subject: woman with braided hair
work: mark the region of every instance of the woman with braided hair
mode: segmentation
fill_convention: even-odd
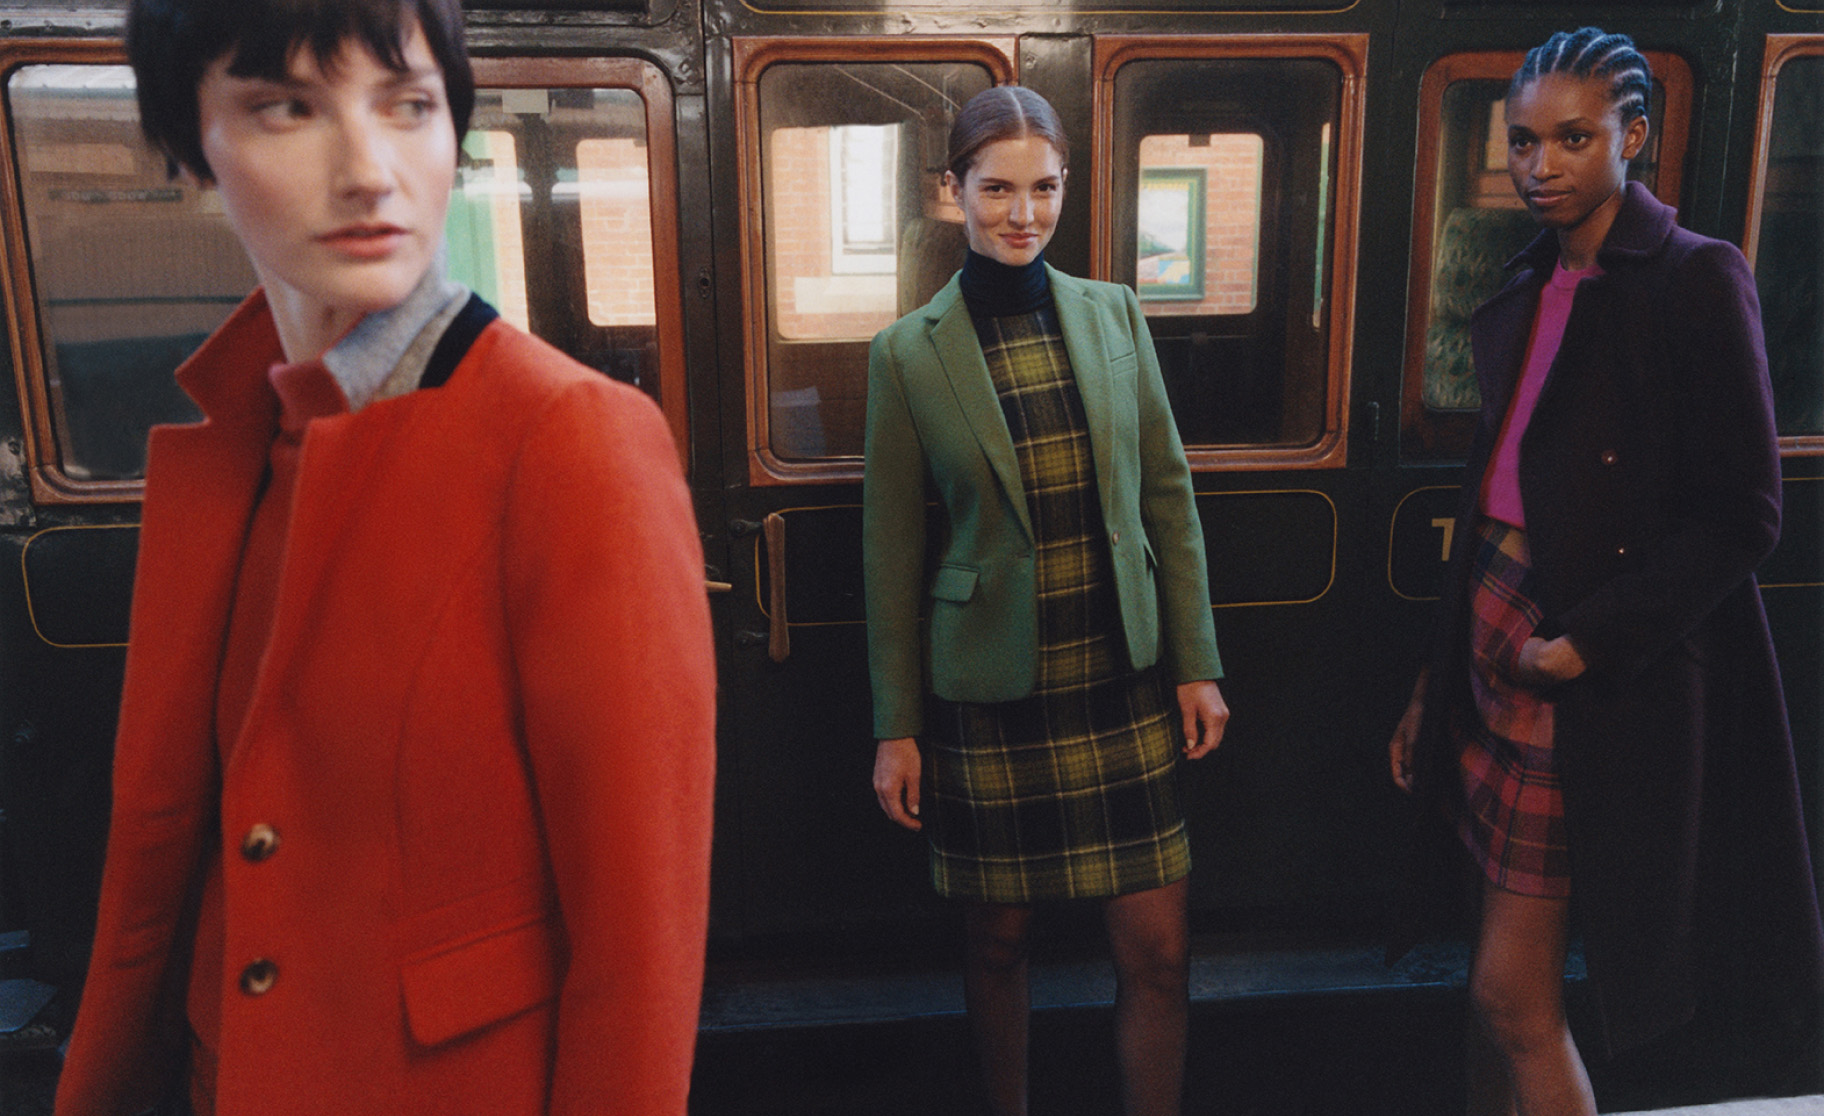
[[[1767,1009],[1817,996],[1820,968],[1819,923],[1780,681],[1754,570],[1778,542],[1782,479],[1752,271],[1736,247],[1677,228],[1674,212],[1626,174],[1648,137],[1651,70],[1628,37],[1586,28],[1555,36],[1529,53],[1505,95],[1508,165],[1516,191],[1543,231],[1516,260],[1513,279],[1471,317],[1472,353],[1484,403],[1465,483],[1432,656],[1390,744],[1393,779],[1450,827],[1481,873],[1480,921],[1469,985],[1481,1032],[1471,1043],[1470,1110],[1477,1113],[1594,1114],[1584,1063],[1566,1024],[1561,985],[1575,904],[1602,1050],[1631,1048],[1687,1021],[1724,991]]]

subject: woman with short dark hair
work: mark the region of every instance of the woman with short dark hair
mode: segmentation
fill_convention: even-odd
[[[261,284],[177,374],[205,420],[152,432],[114,780],[113,814],[94,951],[59,1090],[58,1114],[132,1116],[161,1101],[197,1115],[684,1113],[705,943],[714,735],[713,656],[696,525],[666,424],[651,401],[513,328],[441,269],[444,220],[473,93],[457,0],[137,0],[127,22],[148,136],[192,181],[214,188]]]

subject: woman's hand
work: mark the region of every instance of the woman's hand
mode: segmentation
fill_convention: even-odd
[[[1411,793],[1413,784],[1413,764],[1415,744],[1424,715],[1425,702],[1426,674],[1421,672],[1412,696],[1389,744],[1390,767],[1392,780],[1403,792]]]
[[[904,827],[914,831],[922,829],[922,821],[918,818],[922,766],[920,753],[914,737],[879,740],[873,776],[873,787],[880,805],[889,818]]]
[[[1201,758],[1219,745],[1229,718],[1229,710],[1214,679],[1181,683],[1177,687],[1177,696],[1183,718],[1184,750],[1186,757],[1193,760]]]
[[[1561,636],[1551,640],[1529,637],[1522,645],[1515,666],[1515,678],[1523,685],[1536,688],[1543,688],[1575,679],[1587,670],[1587,665],[1568,637]]]

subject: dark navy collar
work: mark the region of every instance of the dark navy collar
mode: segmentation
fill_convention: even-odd
[[[1042,252],[1029,264],[1021,266],[1007,265],[969,249],[960,275],[959,286],[970,313],[975,316],[1002,317],[1030,313],[1052,303],[1049,274],[1046,269]]]
[[[452,321],[436,345],[419,382],[419,388],[436,388],[446,383],[480,335],[499,316],[497,311],[478,295],[471,294],[467,302]]]

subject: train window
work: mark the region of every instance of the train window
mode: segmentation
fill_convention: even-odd
[[[641,388],[659,400],[682,455],[687,452],[688,436],[677,254],[677,192],[670,88],[659,69],[635,59],[536,59],[478,58],[474,63],[479,90],[450,229],[452,270],[510,318],[591,367]]]
[[[1468,319],[1473,308],[1496,292],[1506,280],[1505,264],[1539,233],[1514,191],[1507,173],[1503,100],[1509,79],[1524,59],[1523,52],[1493,52],[1449,56],[1431,65],[1421,84],[1420,148],[1417,162],[1413,246],[1402,401],[1401,448],[1407,460],[1452,460],[1466,456],[1480,399],[1469,356]],[[1646,52],[1655,74],[1649,141],[1628,172],[1670,203],[1676,204],[1688,126],[1691,89],[1690,70],[1682,59],[1658,52]]]
[[[3,60],[7,106],[4,147],[24,220],[7,222],[9,314],[28,373],[21,376],[35,496],[50,502],[133,499],[138,493],[147,431],[154,423],[194,421],[197,411],[171,378],[174,370],[257,283],[213,192],[173,178],[139,138],[132,77],[114,44],[12,46]],[[447,226],[451,271],[515,320],[602,371],[640,385],[658,398],[683,451],[686,437],[675,257],[675,199],[668,88],[653,66],[625,60],[565,62],[482,59],[475,63],[481,87]],[[529,258],[555,281],[527,285]]]
[[[960,266],[965,251],[960,214],[940,186],[948,124],[968,97],[1011,76],[1011,44],[991,41],[895,39],[806,42],[737,39],[737,108],[743,122],[742,191],[759,204],[744,209],[744,291],[748,328],[750,479],[756,483],[858,477],[863,438],[867,348],[875,332],[928,300]]]
[[[1304,41],[1224,37],[1151,40],[1114,36],[1096,41],[1098,118],[1112,122],[1099,141],[1094,272],[1136,286],[1151,329],[1182,438],[1195,467],[1334,467],[1344,456],[1355,205],[1365,43],[1353,36]]]
[[[1746,242],[1760,292],[1769,369],[1773,385],[1776,423],[1787,453],[1824,454],[1824,184],[1824,37],[1812,36],[1770,36],[1764,73],[1753,199]]]
[[[42,377],[26,377],[39,394],[33,411],[34,443],[57,449],[58,473],[72,485],[114,492],[143,474],[145,434],[153,422],[192,421],[197,411],[171,379],[172,369],[219,324],[256,282],[242,250],[227,228],[215,194],[167,177],[163,160],[151,154],[139,138],[133,79],[125,65],[46,62],[18,66],[7,75],[6,94],[31,284],[27,295],[16,282],[11,299],[42,362]]]

